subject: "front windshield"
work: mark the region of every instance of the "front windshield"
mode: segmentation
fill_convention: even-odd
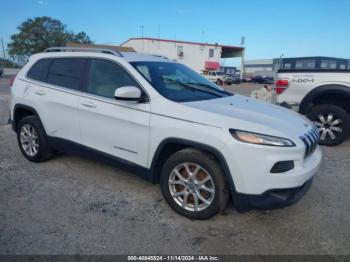
[[[184,102],[206,100],[225,97],[233,94],[227,92],[204,77],[193,71],[184,65],[183,64],[167,62],[130,62],[159,93],[168,99],[178,102]]]

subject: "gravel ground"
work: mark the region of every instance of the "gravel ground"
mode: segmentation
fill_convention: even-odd
[[[129,173],[95,161],[75,156],[62,155],[44,163],[36,164],[26,161],[19,151],[15,136],[9,125],[1,125],[0,133],[0,254],[191,254],[195,253],[218,254],[350,254],[350,173],[350,141],[334,148],[323,148],[324,156],[323,163],[310,190],[299,203],[285,209],[271,210],[254,210],[243,214],[239,213],[230,205],[224,214],[205,221],[193,221],[178,215],[165,203],[158,185],[151,184]],[[0,88],[0,97],[4,98],[7,93],[2,91],[3,84]]]

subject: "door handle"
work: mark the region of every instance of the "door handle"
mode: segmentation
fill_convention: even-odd
[[[94,103],[90,101],[85,101],[87,102],[82,102],[81,104],[86,107],[91,108],[96,108],[97,107],[95,103],[94,105]]]
[[[45,91],[40,89],[41,90],[37,90],[34,92],[38,95],[43,96],[41,95],[46,95],[46,92]]]

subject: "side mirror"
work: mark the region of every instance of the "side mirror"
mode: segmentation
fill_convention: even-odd
[[[119,100],[128,101],[140,101],[142,97],[141,90],[138,88],[134,86],[125,86],[123,87],[117,88],[115,91],[115,99]]]

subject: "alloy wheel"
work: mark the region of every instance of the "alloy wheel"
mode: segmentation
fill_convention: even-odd
[[[33,157],[38,153],[39,149],[39,140],[37,132],[34,127],[28,124],[24,124],[26,125],[23,125],[20,131],[20,140],[21,146],[23,150],[28,156]]]
[[[189,162],[185,162],[175,167],[171,172],[168,183],[170,192],[172,197],[177,204],[184,209],[191,211],[200,211],[204,210],[209,207],[212,203],[214,199],[215,193],[215,185],[212,177],[209,172],[200,165],[193,163]]]
[[[341,119],[334,116],[334,114],[330,113],[326,115],[320,114],[319,115],[315,122],[314,120],[315,125],[319,128],[320,132],[320,140],[324,140],[328,139],[328,137],[333,140],[335,139],[337,135],[343,133],[342,123]]]

